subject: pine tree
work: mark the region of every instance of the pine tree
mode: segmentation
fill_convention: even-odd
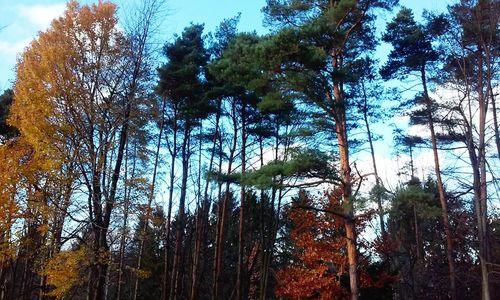
[[[450,285],[449,290],[451,299],[456,299],[456,278],[453,245],[453,239],[450,226],[447,203],[445,196],[441,171],[436,134],[435,117],[436,104],[431,98],[429,94],[429,74],[439,58],[439,53],[433,48],[432,44],[433,34],[437,35],[444,29],[439,27],[440,23],[434,23],[430,22],[425,25],[419,25],[416,22],[410,9],[404,8],[399,11],[394,20],[387,24],[386,32],[383,37],[384,41],[391,43],[393,49],[389,55],[389,60],[385,66],[381,70],[382,75],[385,79],[398,77],[402,79],[412,74],[418,74],[423,91],[421,95],[417,96],[416,101],[422,103],[424,106],[423,110],[415,112],[412,119],[414,123],[419,124],[423,123],[429,126],[430,136],[434,158],[434,169],[437,180],[437,184],[439,192],[447,246],[447,257],[449,268]]]
[[[182,276],[180,268],[183,263],[182,245],[185,217],[189,165],[191,154],[192,131],[200,125],[200,121],[207,117],[211,110],[211,104],[205,97],[205,88],[202,77],[208,58],[207,52],[204,46],[202,37],[203,25],[194,25],[186,28],[181,36],[176,39],[174,43],[166,45],[163,50],[169,61],[159,69],[160,80],[157,89],[158,93],[166,97],[176,114],[174,126],[179,126],[182,132],[182,141],[180,147],[180,154],[182,162],[182,174],[179,201],[178,224],[176,235],[176,242],[170,287],[170,298],[174,299],[181,296],[181,284]]]
[[[378,9],[391,8],[393,1],[322,1],[318,3],[314,1],[279,1],[269,0],[264,10],[269,23],[273,23],[282,28],[276,36],[274,42],[279,50],[278,57],[274,57],[274,65],[282,72],[287,72],[288,82],[293,86],[290,88],[319,108],[335,122],[334,131],[336,136],[340,161],[339,172],[342,178],[341,188],[343,192],[342,201],[347,217],[345,225],[350,274],[351,299],[359,299],[359,285],[356,231],[354,224],[353,181],[349,157],[350,142],[348,138],[349,98],[344,92],[344,86],[350,83],[348,77],[352,63],[361,58],[363,53],[369,52],[376,45],[372,23],[374,18],[373,12]]]

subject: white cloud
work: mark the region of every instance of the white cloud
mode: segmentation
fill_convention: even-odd
[[[384,153],[376,150],[375,158],[379,175],[385,187],[392,191],[396,190],[398,186],[410,179],[409,175],[398,175],[402,170],[404,165],[410,161],[410,157],[406,154],[400,154],[399,158],[388,153]],[[433,154],[431,149],[418,149],[413,155],[415,176],[424,181],[426,180],[427,176],[434,174]],[[375,183],[375,178],[372,174],[373,170],[372,160],[370,154],[367,153],[360,156],[355,160],[357,168],[364,174],[371,174],[365,177],[365,184],[361,190],[362,192],[367,193],[372,188]],[[441,153],[440,161],[444,161],[445,157],[444,153]]]
[[[32,24],[38,28],[38,30],[43,30],[47,28],[50,24],[53,19],[61,15],[64,11],[65,7],[65,3],[57,3],[55,4],[50,4],[44,5],[40,4],[32,5],[18,5],[18,11],[20,16],[26,18],[28,22]]]
[[[5,11],[5,17],[0,24],[7,26],[0,31],[0,69],[4,70],[0,76],[0,90],[10,86],[10,82],[14,76],[14,66],[16,62],[16,58],[37,34],[38,32],[46,30],[50,25],[51,21],[55,18],[62,15],[65,9],[65,3],[40,4],[26,5],[28,4],[12,5],[4,5],[4,3],[0,3],[0,10]]]
[[[12,56],[10,57],[15,57],[15,55],[19,53],[29,44],[32,39],[31,38],[27,38],[27,39],[11,42],[4,41],[0,41],[0,54],[5,55]]]

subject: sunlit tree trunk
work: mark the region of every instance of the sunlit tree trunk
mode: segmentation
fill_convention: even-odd
[[[350,291],[352,300],[357,300],[359,296],[359,277],[358,270],[357,237],[354,216],[354,209],[352,195],[352,182],[351,171],[349,163],[349,147],[347,137],[347,124],[343,91],[341,83],[335,78],[333,78],[333,100],[334,109],[333,114],[335,121],[335,128],[339,151],[341,181],[340,188],[342,192],[342,202],[345,208],[345,224],[347,251],[349,269]],[[331,56],[333,69],[336,70],[341,67],[339,61],[341,61],[341,54],[337,50],[332,50]]]

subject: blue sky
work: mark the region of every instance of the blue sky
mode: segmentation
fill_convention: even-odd
[[[0,10],[2,14],[0,21],[0,28],[7,26],[0,30],[0,92],[12,86],[16,58],[35,36],[40,31],[48,28],[52,19],[62,14],[65,7],[65,0],[0,0]],[[260,34],[268,31],[262,26],[263,15],[260,10],[265,4],[265,0],[166,0],[167,13],[165,14],[159,36],[161,43],[172,41],[174,33],[181,33],[183,29],[191,23],[204,23],[206,32],[212,31],[223,19],[232,17],[241,12],[241,18],[239,26],[239,31],[250,31],[257,30]],[[397,160],[391,155],[392,139],[391,128],[387,125],[391,122],[399,123],[398,127],[406,127],[404,120],[396,117],[388,121],[373,125],[374,132],[384,135],[384,139],[375,143],[380,175],[387,182],[394,182],[394,176],[403,163]],[[411,8],[414,12],[415,16],[420,17],[424,9],[432,11],[444,11],[448,5],[457,1],[453,0],[400,0],[401,5]],[[420,161],[421,175],[428,174],[432,167],[431,151],[423,151],[417,154],[416,160]],[[357,159],[360,169],[371,169],[368,153],[361,153]],[[119,7],[119,16],[123,14],[132,1],[142,1],[140,0],[115,0]],[[386,45],[381,45],[375,56],[382,61],[391,49]],[[392,18],[392,13],[386,13],[378,20],[379,30],[384,30],[384,23]],[[80,0],[80,3],[93,3],[99,0]],[[446,156],[441,158],[446,160]]]
[[[2,11],[2,19],[0,19],[0,28],[4,27],[0,32],[0,91],[10,87],[14,77],[14,70],[16,58],[40,30],[47,29],[52,19],[62,14],[66,1],[56,0],[0,0],[0,11]],[[265,0],[167,0],[166,5],[168,10],[163,21],[162,32],[163,39],[168,42],[172,37],[173,33],[180,33],[184,27],[191,23],[204,23],[207,32],[213,30],[223,19],[235,16],[238,12],[242,13],[239,27],[241,31],[249,31],[256,30],[263,33],[267,31],[262,24],[262,14],[260,10],[265,4]],[[415,11],[415,15],[420,16],[423,9],[436,11],[442,10],[453,0],[401,0],[401,4],[411,8]],[[119,7],[126,8],[131,0],[117,0]],[[80,3],[92,3],[97,1],[83,0]],[[391,19],[389,14],[382,19]]]
[[[14,70],[16,58],[40,30],[44,30],[48,28],[52,19],[62,14],[64,10],[66,1],[56,0],[0,0],[0,10],[2,14],[0,21],[0,28],[4,27],[0,32],[0,91],[10,87],[14,77]],[[244,31],[256,30],[263,32],[261,8],[265,5],[265,0],[238,1],[230,0],[166,0],[167,11],[162,22],[161,34],[164,41],[171,40],[174,33],[180,33],[190,22],[197,23],[204,23],[208,32],[212,30],[225,18],[233,17],[241,11],[240,29]],[[131,0],[116,0],[119,9],[128,7]],[[84,0],[79,3],[93,3],[98,1]]]

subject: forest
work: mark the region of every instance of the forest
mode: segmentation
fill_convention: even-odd
[[[500,136],[498,123],[500,2],[496,0],[452,0],[446,11],[425,11],[421,17],[395,0],[267,0],[261,11],[268,33],[238,31],[239,15],[222,20],[216,30],[208,33],[203,24],[191,23],[178,35],[159,36],[159,22],[169,18],[164,0],[140,0],[134,8],[120,14],[120,5],[105,0],[86,5],[70,0],[63,14],[37,35],[18,56],[12,86],[0,95],[0,300],[15,299],[172,299],[500,299]],[[392,173],[389,163],[398,163],[398,169]],[[388,50],[384,58],[379,54],[380,46]]]

